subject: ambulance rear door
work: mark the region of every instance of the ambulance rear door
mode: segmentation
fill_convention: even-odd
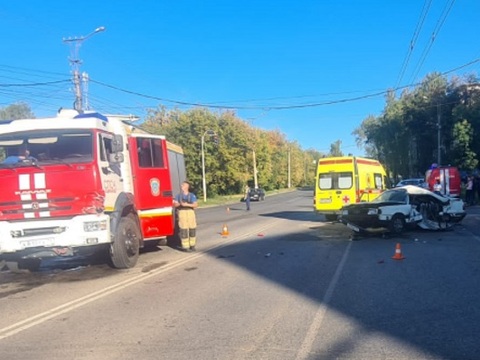
[[[352,158],[344,158],[346,159],[326,160],[324,161],[320,160],[317,178],[316,191],[316,210],[321,213],[338,214],[343,206],[356,202],[355,192],[356,180]]]

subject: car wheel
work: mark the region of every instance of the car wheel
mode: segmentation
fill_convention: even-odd
[[[454,227],[454,223],[453,223],[451,218],[449,214],[444,214],[444,216],[438,221],[440,230],[449,230],[453,228]]]
[[[393,217],[390,224],[390,231],[395,234],[400,234],[404,231],[405,227],[405,220],[403,215],[401,214],[397,214],[393,216]]]

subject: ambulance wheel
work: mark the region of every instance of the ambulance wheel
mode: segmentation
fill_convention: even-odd
[[[139,255],[139,251],[141,234],[136,221],[135,220],[132,215],[128,215],[128,216],[121,218],[116,231],[114,241],[111,245],[110,252],[111,260],[113,267],[120,269],[132,268],[136,265]]]
[[[400,234],[404,231],[405,227],[405,219],[403,215],[401,214],[397,214],[393,216],[393,217],[390,224],[390,231],[395,234]]]

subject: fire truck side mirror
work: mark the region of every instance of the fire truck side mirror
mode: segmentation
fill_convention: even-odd
[[[109,154],[108,159],[109,163],[120,163],[124,162],[124,157],[123,153],[119,152],[116,152],[116,153]]]
[[[122,152],[123,150],[123,137],[120,135],[116,134],[113,139],[112,142],[112,152],[117,153]]]

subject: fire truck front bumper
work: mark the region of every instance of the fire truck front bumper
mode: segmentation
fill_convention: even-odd
[[[87,249],[111,243],[110,228],[110,219],[108,215],[84,215],[67,219],[59,220],[59,219],[12,222],[4,221],[0,222],[0,259],[6,259],[12,256],[21,257],[40,257],[63,256],[70,256]]]

